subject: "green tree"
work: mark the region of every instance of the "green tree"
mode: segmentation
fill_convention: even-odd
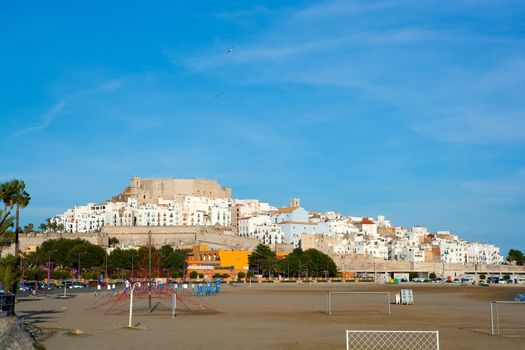
[[[25,208],[29,203],[31,199],[30,195],[25,189],[25,181],[15,179],[11,181],[9,186],[12,192],[9,201],[11,206],[15,206],[16,210],[15,219],[15,257],[18,257],[19,249],[18,234],[20,230],[20,220],[19,216],[21,208]]]
[[[189,275],[190,278],[192,279],[196,279],[198,276],[199,275],[197,271],[191,271]]]
[[[246,276],[245,272],[241,271],[240,271],[237,276],[239,281],[240,281],[244,280]]]
[[[337,267],[332,258],[316,249],[309,249],[305,251],[299,248],[296,248],[280,263],[281,269],[286,276],[307,277],[305,276],[326,277],[333,277],[338,275]]]
[[[5,182],[0,184],[0,199],[3,203],[4,204],[3,213],[2,217],[6,217],[8,214],[8,210],[12,208],[13,206],[13,198],[16,192],[16,183],[13,181],[8,181],[10,182]]]
[[[276,254],[267,246],[263,244],[259,244],[252,253],[249,258],[249,262],[250,268],[256,270],[259,274],[264,273],[270,271],[275,267],[276,263]]]
[[[508,254],[507,256],[507,260],[510,262],[514,262],[518,265],[523,265],[525,262],[525,257],[523,253],[519,250],[515,249],[510,249]]]
[[[437,276],[436,275],[434,272],[432,272],[429,274],[429,278],[433,280],[436,279]]]
[[[111,247],[115,247],[116,243],[117,244],[121,242],[117,239],[119,238],[114,237],[110,237],[108,241],[108,245]]]
[[[14,225],[14,217],[13,217],[8,214],[9,215],[3,216],[0,220],[0,256],[4,246],[8,246],[13,242],[14,238],[14,234],[11,229]]]
[[[15,267],[16,262],[16,258],[11,255],[7,255],[9,256],[0,259],[0,281],[5,292],[8,292],[19,279],[20,277]]]
[[[34,226],[33,224],[29,224],[24,226],[23,231],[24,234],[28,234],[34,231]]]
[[[105,263],[105,251],[102,247],[92,244],[86,240],[78,239],[69,239],[61,238],[47,240],[38,248],[34,256],[28,256],[27,259],[33,259],[35,263],[42,266],[47,265],[49,257],[50,256],[55,265],[60,269],[63,268],[78,268],[78,254],[81,253],[81,266],[86,269],[101,268]]]

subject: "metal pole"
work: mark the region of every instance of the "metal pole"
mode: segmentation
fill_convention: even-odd
[[[148,252],[148,265],[149,263],[148,270],[148,295],[149,307],[150,313],[152,310],[151,290],[151,231],[149,231],[148,234],[148,247],[149,245]]]
[[[331,294],[332,293],[328,292],[328,299],[329,315],[333,314],[332,313],[331,300]]]
[[[490,314],[491,330],[491,335],[494,336],[494,330],[493,313],[493,302],[491,302],[490,305]]]
[[[50,258],[51,252],[48,252],[48,265],[47,278],[47,282],[49,286],[50,283]]]
[[[172,296],[172,318],[175,318],[176,314],[176,308],[177,302],[176,297],[176,293],[173,293]]]
[[[436,350],[439,350],[439,331],[436,331]]]
[[[106,279],[106,283],[109,283],[108,270],[108,255],[106,251],[105,260],[105,271]]]
[[[133,303],[133,299],[134,287],[136,286],[132,286],[131,288],[130,299],[130,305],[129,316],[129,320],[128,327],[132,328],[132,317]]]
[[[134,255],[132,254],[131,257],[132,261],[131,276],[132,281],[134,278]]]
[[[497,331],[497,335],[500,335],[500,330],[499,313],[499,305],[500,304],[496,303],[496,319]]]

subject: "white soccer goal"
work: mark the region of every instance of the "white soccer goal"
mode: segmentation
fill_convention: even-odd
[[[510,335],[514,336],[521,335],[525,336],[525,301],[492,301],[490,304],[490,335]]]
[[[346,350],[439,350],[439,331],[397,331],[375,330],[346,330]]]
[[[389,314],[391,313],[390,304],[390,292],[327,292],[327,298],[326,311],[328,315],[332,315],[336,309],[340,309],[344,308],[340,305],[347,305],[352,302],[357,304],[361,304],[364,299],[362,298],[357,298],[358,295],[365,296],[374,296],[373,301],[383,303],[385,312]],[[346,310],[350,313],[352,308]]]

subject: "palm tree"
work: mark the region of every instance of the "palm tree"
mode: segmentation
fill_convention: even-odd
[[[18,279],[17,273],[16,273],[11,264],[7,263],[3,263],[1,264],[0,265],[0,282],[2,282],[3,288],[5,293],[7,293],[13,285]]]
[[[10,214],[8,212],[7,215],[1,218],[0,221],[0,256],[4,246],[9,245],[12,243],[12,233],[11,228],[13,227],[14,217],[8,215]]]
[[[18,257],[19,243],[19,216],[20,208],[25,208],[29,203],[31,199],[29,193],[25,189],[25,185],[24,181],[15,179],[11,181],[12,190],[15,191],[11,197],[11,206],[16,206],[15,225],[15,257]]]
[[[7,217],[7,212],[9,208],[12,208],[13,204],[12,199],[13,201],[13,195],[15,194],[16,190],[16,185],[18,184],[18,180],[13,180],[9,182],[0,183],[0,199],[4,204],[3,213],[3,217]]]

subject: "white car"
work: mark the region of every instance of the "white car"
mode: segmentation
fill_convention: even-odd
[[[84,288],[84,284],[80,283],[82,282],[74,281],[65,281],[63,284],[65,283],[65,286],[70,289],[79,289]]]

